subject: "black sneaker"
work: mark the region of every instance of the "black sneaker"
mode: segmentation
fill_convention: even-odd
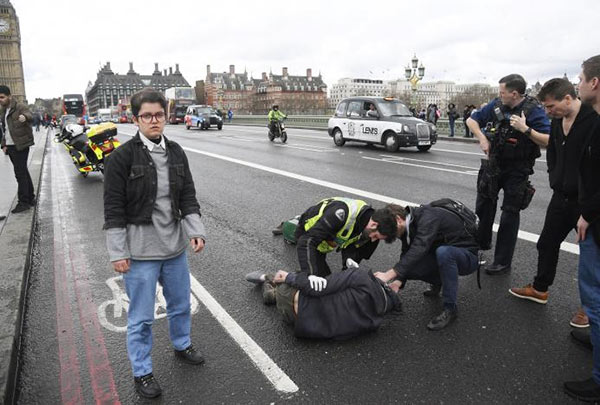
[[[281,222],[278,226],[272,229],[272,234],[275,235],[282,235],[283,233],[283,222]]]
[[[205,361],[201,354],[191,345],[185,349],[180,351],[175,350],[175,355],[179,358],[186,363],[194,365],[199,365],[204,363]]]
[[[424,296],[429,297],[439,297],[442,287],[441,285],[431,284],[429,284],[429,288],[425,291],[423,293]]]
[[[458,313],[457,309],[451,309],[445,308],[442,313],[431,319],[427,326],[428,329],[434,331],[440,330],[446,327],[456,318]]]
[[[484,266],[485,270],[485,272],[489,275],[503,275],[509,273],[511,270],[511,266],[509,265],[493,264],[492,265],[488,265]]]
[[[573,329],[570,333],[571,338],[577,343],[591,351],[593,350],[593,346],[591,340],[590,334],[587,330],[583,329]]]
[[[29,204],[18,202],[14,209],[10,211],[14,214],[29,210],[31,207]]]
[[[595,402],[600,401],[600,386],[591,378],[588,379],[583,381],[572,381],[564,383],[564,392],[570,396],[577,399],[586,402]]]
[[[134,378],[135,389],[137,393],[141,396],[145,398],[154,398],[159,396],[162,394],[162,390],[157,381],[154,377],[152,373],[143,376]]]
[[[262,271],[258,270],[247,274],[246,275],[245,277],[246,281],[259,285],[264,283],[266,274]]]

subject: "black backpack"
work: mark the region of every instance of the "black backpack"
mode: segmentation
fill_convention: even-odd
[[[477,240],[479,220],[476,214],[472,210],[465,206],[462,202],[448,198],[443,198],[438,200],[434,201],[429,204],[432,207],[437,207],[445,209],[457,215],[463,222],[465,232],[476,240]]]

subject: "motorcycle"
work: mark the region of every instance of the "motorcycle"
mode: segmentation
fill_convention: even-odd
[[[275,138],[280,138],[282,143],[286,143],[287,139],[287,134],[284,123],[285,118],[272,122],[268,125],[269,129],[268,137],[271,142],[273,142]]]
[[[112,123],[103,123],[89,127],[83,126],[76,124],[69,124],[59,133],[55,135],[55,142],[60,143],[62,142],[72,159],[75,166],[83,177],[87,177],[90,172],[98,171],[104,173],[104,163],[107,156],[120,146],[120,142],[116,139],[117,127]]]

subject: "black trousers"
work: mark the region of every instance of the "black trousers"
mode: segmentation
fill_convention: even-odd
[[[537,273],[534,279],[533,286],[536,290],[543,292],[547,291],[549,286],[553,283],[555,277],[561,243],[565,240],[571,230],[575,229],[580,213],[576,199],[567,200],[562,194],[554,192],[547,209],[544,225],[539,239],[537,243],[538,257],[538,262]]]
[[[22,150],[18,151],[15,146],[7,146],[7,152],[13,165],[15,177],[18,184],[18,200],[20,203],[33,204],[34,200],[34,190],[32,181],[28,169],[27,164],[29,152],[29,147]]]
[[[476,202],[476,213],[479,218],[479,224],[478,239],[482,247],[491,245],[493,223],[496,216],[498,195],[500,189],[504,191],[502,209],[493,263],[505,266],[511,266],[520,223],[520,211],[524,196],[523,184],[527,181],[531,170],[526,168],[512,167],[507,167],[502,169],[498,177],[498,189],[494,195],[484,195],[478,191]]]

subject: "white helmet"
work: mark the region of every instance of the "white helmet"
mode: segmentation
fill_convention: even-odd
[[[77,136],[83,133],[84,133],[84,127],[80,125],[76,124],[67,124],[65,128],[66,131],[68,132],[73,136]]]

